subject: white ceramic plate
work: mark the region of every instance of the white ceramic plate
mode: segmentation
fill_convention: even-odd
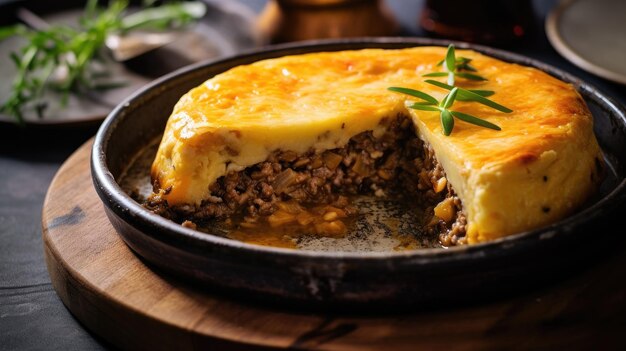
[[[551,12],[546,21],[546,31],[548,38],[555,49],[569,61],[587,71],[606,79],[626,85],[626,0],[565,0]]]

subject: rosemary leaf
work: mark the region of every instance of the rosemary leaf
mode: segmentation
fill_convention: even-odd
[[[203,17],[206,10],[206,6],[199,2],[181,2],[183,3],[165,4],[158,7],[145,9],[136,13],[129,15],[122,19],[121,24],[121,31],[127,31],[148,26],[154,28],[155,26],[165,28],[169,26],[185,24],[194,19]]]
[[[460,68],[468,71],[476,72],[478,71],[475,67],[468,63],[464,63]]]
[[[482,96],[465,89],[459,88],[459,93],[463,95],[468,98],[468,101],[472,101],[477,102],[495,109],[505,113],[510,113],[514,111],[506,107],[486,98]]]
[[[468,90],[474,93],[484,97],[488,97],[494,95],[495,93],[494,91],[488,90]]]
[[[457,111],[451,111],[452,115],[457,118],[468,123],[491,129],[500,131],[501,129],[499,126],[477,117]]]
[[[438,103],[437,99],[426,93],[416,90],[408,88],[398,87],[389,87],[388,90],[395,92],[396,92],[409,95],[426,101],[433,105],[437,105]]]
[[[448,47],[445,59],[445,67],[447,68],[448,72],[454,72],[456,69],[456,65],[455,50],[454,45],[450,44]]]
[[[446,95],[442,102],[442,107],[445,109],[447,109],[451,107],[454,102],[457,95],[458,89],[456,87],[452,89],[449,94]]]
[[[9,37],[17,35],[22,33],[27,29],[22,25],[17,24],[19,25],[14,25],[0,28],[0,41],[1,41]]]
[[[451,133],[454,127],[454,119],[452,114],[449,110],[445,109],[443,109],[440,114],[441,120],[442,130],[443,128],[444,135],[449,136]]]
[[[415,110],[432,111],[439,111],[441,110],[437,107],[430,105],[426,105],[418,103],[415,103],[408,106],[408,108],[415,109]]]
[[[424,74],[421,76],[426,77],[447,77],[449,73],[447,72],[432,72],[430,73]]]

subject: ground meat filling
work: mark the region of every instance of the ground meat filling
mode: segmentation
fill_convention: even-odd
[[[238,172],[231,172],[217,180],[210,188],[211,195],[198,206],[187,205],[171,207],[157,195],[150,198],[144,205],[155,212],[190,227],[196,222],[216,218],[229,220],[233,217],[243,218],[243,224],[251,225],[264,219],[271,225],[277,225],[298,223],[319,234],[337,234],[346,229],[341,219],[357,212],[350,206],[349,195],[370,194],[381,197],[388,196],[409,196],[431,207],[433,215],[425,224],[426,230],[433,235],[438,235],[442,245],[454,245],[464,241],[466,220],[460,201],[451,188],[440,165],[436,161],[433,151],[417,137],[412,121],[402,114],[393,118],[380,121],[387,126],[387,131],[377,139],[370,130],[354,136],[345,147],[321,152],[312,149],[303,155],[290,151],[277,151],[271,154],[267,160]]]

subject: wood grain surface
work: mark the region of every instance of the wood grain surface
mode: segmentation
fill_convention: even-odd
[[[151,269],[130,251],[111,226],[91,182],[89,164],[91,142],[86,142],[61,168],[51,184],[43,208],[42,220],[45,255],[53,286],[69,310],[91,330],[117,346],[128,349],[195,349],[240,350],[273,348],[288,349],[354,350],[425,350],[610,349],[624,349],[626,345],[623,335],[626,331],[626,251],[620,248],[591,263],[589,268],[568,278],[556,277],[553,286],[492,302],[465,306],[436,307],[426,306],[418,311],[383,315],[319,313],[288,310],[270,306],[254,305],[213,294],[202,288],[191,285]]]

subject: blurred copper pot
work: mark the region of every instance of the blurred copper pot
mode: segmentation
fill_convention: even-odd
[[[270,0],[259,17],[258,24],[259,30],[274,43],[324,38],[361,37],[366,36],[387,36],[397,34],[399,27],[383,0]]]

